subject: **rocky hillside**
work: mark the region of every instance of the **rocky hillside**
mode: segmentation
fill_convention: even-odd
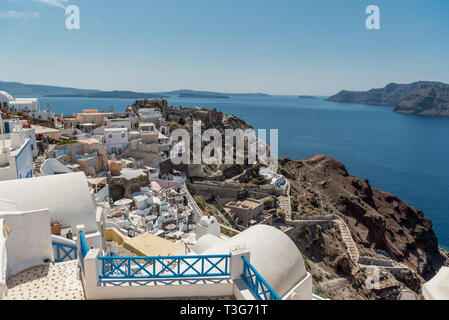
[[[327,99],[328,101],[354,103],[366,104],[384,106],[391,106],[395,107],[394,111],[403,113],[414,114],[432,115],[449,116],[449,84],[438,82],[420,81],[409,84],[403,84],[389,83],[386,87],[377,89],[372,89],[368,91],[351,91],[343,90]]]
[[[373,271],[367,271],[359,268],[353,263],[348,254],[340,232],[336,224],[332,223],[322,223],[320,224],[307,224],[295,228],[287,233],[295,243],[302,253],[307,270],[312,274],[313,280],[317,293],[323,297],[335,300],[395,300],[401,291],[407,289],[416,292],[419,296],[421,287],[421,282],[416,273],[411,270],[402,270],[398,271],[381,269],[379,272],[379,286],[374,289],[368,289],[366,284]]]
[[[297,203],[298,211],[307,214],[315,215],[324,214],[337,214],[345,220],[357,245],[362,248],[371,248],[383,250],[394,260],[403,263],[416,272],[421,277],[426,280],[432,277],[447,260],[439,250],[437,238],[433,230],[431,221],[426,218],[422,212],[402,201],[394,195],[372,188],[367,180],[362,180],[349,174],[343,164],[327,156],[321,155],[316,155],[306,160],[300,160],[280,159],[279,165],[281,173],[289,179],[292,189],[292,202]]]

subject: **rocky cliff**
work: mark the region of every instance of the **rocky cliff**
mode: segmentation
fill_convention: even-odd
[[[438,82],[421,81],[408,84],[403,84],[389,83],[386,87],[377,89],[372,89],[368,91],[349,91],[343,90],[327,99],[329,101],[355,103],[385,106],[391,106],[395,107],[394,111],[403,113],[414,114],[432,115],[449,116],[449,84]]]
[[[343,164],[327,156],[317,155],[305,160],[298,161],[287,159],[280,159],[280,172],[289,179],[292,189],[292,201],[298,203],[298,211],[307,214],[317,215],[324,214],[337,214],[345,220],[357,245],[361,248],[372,248],[385,251],[392,259],[406,265],[424,279],[430,279],[446,261],[446,257],[439,250],[437,238],[433,230],[431,221],[426,218],[422,212],[404,202],[392,194],[372,188],[367,180],[362,180],[349,174]]]

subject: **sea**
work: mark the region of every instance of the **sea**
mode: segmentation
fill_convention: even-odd
[[[305,159],[316,154],[323,154],[331,156],[344,164],[350,173],[360,178],[369,180],[372,187],[394,194],[406,202],[422,211],[432,222],[441,247],[449,249],[449,117],[420,116],[395,113],[392,107],[384,107],[356,104],[329,102],[324,97],[308,98],[299,98],[295,96],[259,96],[247,97],[233,96],[227,99],[181,98],[175,97],[167,99],[169,104],[175,106],[215,108],[220,111],[237,116],[257,129],[279,129],[279,156],[294,159]],[[53,113],[69,115],[87,109],[98,109],[102,111],[123,111],[135,100],[127,99],[102,99],[38,97],[42,108],[48,103]]]

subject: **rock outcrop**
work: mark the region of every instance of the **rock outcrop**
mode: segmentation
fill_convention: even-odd
[[[289,179],[292,189],[292,196],[299,204],[298,211],[308,214],[337,214],[345,220],[357,245],[362,247],[379,249],[385,251],[393,260],[403,263],[416,272],[426,280],[432,277],[447,260],[440,252],[437,238],[433,230],[431,221],[426,218],[422,212],[404,202],[392,194],[372,188],[369,183],[349,174],[343,164],[327,156],[321,155],[316,155],[306,160],[296,161],[288,159],[280,159],[279,164],[281,173]]]
[[[438,82],[421,81],[408,84],[403,84],[389,83],[386,87],[377,89],[372,89],[368,91],[351,91],[343,90],[327,99],[328,101],[354,103],[384,106],[391,106],[395,107],[394,111],[402,113],[413,114],[432,115],[449,116],[449,84]]]

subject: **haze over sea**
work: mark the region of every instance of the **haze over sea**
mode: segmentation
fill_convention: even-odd
[[[441,246],[449,248],[449,143],[449,117],[436,117],[405,115],[393,112],[392,108],[354,104],[328,102],[322,97],[315,99],[300,99],[295,96],[274,96],[270,97],[232,97],[228,99],[204,99],[168,98],[169,105],[191,107],[196,106],[217,109],[228,114],[233,114],[242,119],[257,129],[279,129],[279,156],[294,159],[304,159],[316,154],[328,155],[343,163],[351,174],[370,181],[371,186],[393,194],[424,212],[432,221]],[[107,111],[113,106],[113,111],[122,111],[135,100],[125,99],[46,98],[40,97],[41,108],[48,102],[55,113],[63,113],[67,115],[87,109],[96,109]]]

